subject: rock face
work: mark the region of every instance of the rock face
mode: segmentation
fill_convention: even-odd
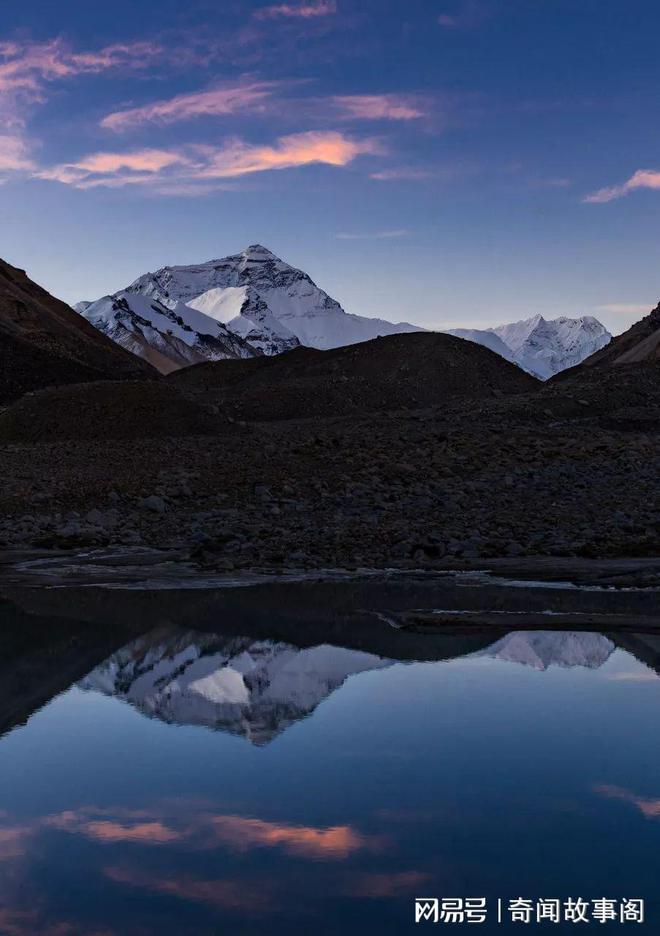
[[[266,744],[291,725],[312,713],[323,700],[342,685],[351,675],[388,666],[392,662],[372,654],[326,645],[303,649],[281,642],[190,632],[172,628],[153,632],[134,641],[95,668],[79,685],[86,690],[101,692],[125,700],[145,714],[173,724],[202,726],[242,736],[256,745]]]
[[[102,335],[68,306],[55,298],[31,281],[24,272],[0,260],[0,404],[11,402],[24,394],[47,386],[109,379],[140,378],[156,375],[148,365],[129,354]]]
[[[485,330],[467,329],[453,329],[448,333],[486,346],[543,380],[574,366],[610,343],[612,336],[597,319],[587,316],[576,319],[563,317],[549,321],[538,315],[529,319]]]
[[[612,365],[651,363],[660,362],[660,303],[648,315],[622,334],[614,338],[608,346],[594,353],[583,362],[583,369]]]
[[[77,307],[81,314],[126,346],[146,357],[151,350],[170,360],[169,371],[201,359],[238,358],[256,354],[273,355],[301,346],[326,349],[368,340],[381,335],[422,330],[405,323],[399,324],[347,314],[337,302],[316,286],[307,274],[287,264],[261,245],[253,245],[239,254],[197,265],[167,267],[140,277],[124,291],[94,303],[80,303]],[[174,336],[193,349],[195,357],[163,337],[172,327],[166,320],[177,322],[179,318],[193,331],[185,334],[175,331]],[[118,316],[112,306],[113,300],[122,302],[123,313]],[[223,343],[222,349],[208,343],[209,334]]]

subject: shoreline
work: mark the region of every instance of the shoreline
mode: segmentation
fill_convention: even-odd
[[[408,569],[356,569],[278,570],[261,568],[239,573],[203,569],[170,552],[125,550],[112,552],[0,554],[0,598],[19,603],[28,610],[112,627],[118,620],[143,629],[147,621],[154,627],[175,617],[193,628],[247,629],[270,633],[271,628],[309,639],[314,633],[322,643],[341,633],[362,640],[368,633],[387,634],[395,643],[406,633],[423,637],[446,632],[537,630],[657,631],[660,627],[660,558],[552,562],[542,557],[529,560],[455,563],[433,572]]]
[[[431,581],[463,575],[472,578],[475,584],[497,584],[509,587],[533,587],[604,590],[660,590],[660,556],[598,558],[535,556],[516,558],[499,557],[446,561],[431,568],[413,565],[320,567],[298,566],[294,564],[260,565],[226,569],[222,563],[198,562],[185,550],[115,545],[97,548],[48,550],[32,549],[0,550],[0,582],[22,578],[46,581],[61,576],[73,581],[87,581],[106,570],[106,576],[118,583],[144,580],[179,579],[181,583],[212,580],[218,584],[206,587],[239,587],[282,581],[316,582],[403,579]]]

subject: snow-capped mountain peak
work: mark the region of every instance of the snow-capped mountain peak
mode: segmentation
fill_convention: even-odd
[[[273,355],[303,345],[324,349],[365,341],[382,335],[421,330],[413,325],[363,317],[346,313],[339,303],[318,287],[306,273],[286,263],[263,245],[253,244],[237,254],[199,264],[167,267],[141,276],[125,289],[109,298],[123,301],[141,317],[146,308],[150,322],[154,308],[167,318],[167,309],[199,331],[192,322],[196,312],[213,320],[215,324],[200,323],[207,333],[217,337],[218,328],[224,337],[228,333],[234,336],[242,352],[224,356],[243,356],[250,353]],[[120,329],[108,329],[107,317],[95,310],[96,303],[79,303],[78,311],[127,346],[131,343],[135,352],[147,357],[150,338],[142,331],[137,340],[129,341]],[[205,354],[202,340],[194,343],[202,359],[214,356]],[[157,353],[167,353],[161,336],[157,340]],[[173,367],[183,366],[184,362],[176,352]],[[141,328],[138,323],[132,330],[135,335]]]
[[[549,320],[538,314],[527,319],[484,330],[474,329],[452,329],[450,333],[462,338],[487,346],[539,378],[546,379],[563,370],[576,365],[596,351],[608,344],[612,336],[598,320],[590,315],[574,319],[565,317]]]
[[[523,349],[525,344],[538,329],[544,330],[548,324],[541,314],[537,314],[527,319],[495,327],[491,330],[494,334],[498,335],[501,339],[514,354],[518,353]]]
[[[282,263],[274,253],[262,245],[258,244],[254,244],[244,249],[241,253],[245,263],[254,262],[260,262],[273,261]]]
[[[169,267],[141,277],[130,286],[128,291],[154,296],[166,304],[181,302],[203,309],[208,315],[220,315],[229,329],[246,338],[262,352],[268,354],[278,353],[300,344],[321,349],[326,349],[368,340],[377,336],[421,329],[406,323],[398,324],[348,314],[304,272],[286,263],[262,245],[255,244],[235,255],[194,266]],[[230,309],[236,313],[234,318],[227,317]]]

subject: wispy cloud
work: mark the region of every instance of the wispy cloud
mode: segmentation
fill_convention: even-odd
[[[366,835],[349,825],[329,826],[308,826],[264,820],[260,818],[200,811],[185,817],[185,821],[168,822],[158,810],[146,811],[115,810],[115,815],[108,815],[109,811],[89,807],[52,814],[40,820],[39,825],[78,835],[102,844],[132,843],[148,846],[171,846],[184,843],[190,847],[208,849],[221,845],[235,851],[244,852],[259,848],[278,848],[290,854],[317,859],[340,861],[361,850],[379,851],[385,843],[381,837]],[[23,827],[0,829],[0,845],[4,837],[13,844]]]
[[[93,154],[77,161],[58,165],[36,173],[40,178],[56,181],[82,189],[101,187],[117,188],[127,185],[161,185],[165,182],[179,184],[238,178],[257,173],[320,164],[338,167],[346,166],[362,154],[377,154],[382,151],[378,141],[370,139],[355,140],[335,131],[308,131],[279,138],[273,144],[257,145],[234,139],[219,147],[198,145],[168,150],[148,149],[122,153],[104,152]]]
[[[154,44],[146,42],[115,44],[90,52],[75,52],[61,39],[54,39],[47,42],[0,41],[0,124],[5,130],[0,136],[0,181],[6,181],[10,173],[28,171],[34,168],[31,150],[36,146],[28,137],[26,131],[27,120],[33,108],[47,101],[49,84],[79,75],[93,75],[111,70],[124,71],[145,68],[162,49]]]
[[[45,93],[45,87],[49,82],[82,74],[95,74],[114,69],[144,69],[161,50],[159,46],[149,42],[122,43],[110,45],[92,52],[73,52],[63,39],[58,38],[45,42],[0,42],[0,96],[22,94],[32,100],[43,101]]]
[[[170,844],[178,841],[182,838],[182,834],[176,830],[170,828],[160,821],[139,822],[134,824],[129,824],[105,820],[84,822],[78,830],[87,837],[97,842],[105,844],[134,843],[153,846]]]
[[[264,887],[249,887],[245,881],[237,881],[229,879],[203,879],[186,876],[169,877],[164,874],[146,872],[140,868],[125,865],[106,868],[104,874],[113,882],[177,898],[188,902],[205,904],[224,909],[239,910],[245,913],[254,914],[267,912],[272,906],[272,895],[268,895]]]
[[[446,29],[471,29],[480,26],[491,17],[493,11],[481,0],[461,0],[449,10],[438,16],[438,23]]]
[[[381,170],[370,174],[370,178],[379,181],[419,181],[431,178],[434,174],[429,170],[405,166]]]
[[[222,815],[210,817],[210,823],[217,840],[239,851],[247,851],[257,847],[280,847],[288,853],[309,858],[331,860],[343,860],[353,853],[373,844],[371,840],[349,826],[321,827],[312,827],[270,822],[255,818]]]
[[[391,230],[384,230],[368,233],[362,233],[340,232],[335,235],[335,239],[342,240],[368,240],[372,239],[379,240],[396,239],[409,236],[410,232],[406,229],[393,229]]]
[[[345,95],[326,97],[311,97],[296,99],[278,97],[277,92],[300,82],[266,81],[247,78],[234,83],[179,95],[142,106],[115,111],[102,119],[101,126],[116,131],[124,131],[148,124],[169,125],[202,116],[225,116],[246,113],[265,113],[283,115],[292,113],[317,121],[358,120],[409,121],[427,116],[426,102],[419,96],[390,93],[366,95]]]
[[[34,168],[33,162],[30,156],[29,145],[24,137],[21,133],[16,132],[12,134],[0,134],[0,180],[7,172],[28,171]]]
[[[136,151],[121,153],[102,152],[88,156],[79,161],[57,165],[51,168],[39,171],[36,175],[42,179],[56,181],[79,188],[87,188],[106,185],[111,187],[150,180],[163,170],[170,167],[189,163],[189,159],[180,152],[154,149],[144,149]]]
[[[660,799],[639,796],[626,789],[611,785],[603,785],[596,787],[596,792],[608,798],[620,799],[635,806],[646,818],[660,818]]]
[[[602,188],[588,195],[582,200],[586,203],[599,204],[610,202],[638,189],[647,189],[656,190],[660,189],[660,171],[644,169],[636,171],[627,181],[620,185]]]
[[[201,116],[220,116],[253,111],[263,108],[264,104],[283,83],[282,82],[249,80],[206,90],[178,95],[169,99],[161,100],[144,106],[117,111],[106,116],[101,122],[102,127],[116,131],[122,131],[146,124],[156,124],[167,125]]]
[[[419,101],[411,96],[392,94],[378,94],[376,95],[359,95],[337,96],[330,99],[332,104],[347,118],[366,120],[411,120],[421,118],[426,115]]]
[[[0,862],[13,860],[25,854],[28,840],[32,834],[32,830],[31,826],[18,824],[0,828]]]
[[[255,11],[254,15],[255,19],[263,20],[283,18],[288,19],[296,18],[301,19],[309,19],[331,15],[337,13],[337,5],[336,0],[316,0],[316,2],[293,4],[285,3],[266,6]]]
[[[199,173],[202,178],[230,178],[257,172],[292,168],[314,164],[323,164],[339,167],[345,166],[361,154],[377,154],[382,150],[378,142],[370,139],[356,140],[334,131],[309,131],[280,138],[274,145],[256,146],[237,141],[211,154],[208,165]]]

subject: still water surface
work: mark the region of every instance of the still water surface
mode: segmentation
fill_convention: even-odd
[[[660,932],[660,634],[649,633],[448,628],[440,637],[399,635],[382,620],[383,638],[341,641],[269,633],[267,608],[257,634],[236,632],[236,627],[197,630],[170,620],[126,636],[42,617],[3,602],[4,678],[0,763],[0,933],[6,934],[330,934],[413,933],[415,896],[504,898],[645,898],[647,924],[632,931]],[[477,933],[507,931],[491,918]],[[531,930],[573,931],[572,927],[547,924]]]

